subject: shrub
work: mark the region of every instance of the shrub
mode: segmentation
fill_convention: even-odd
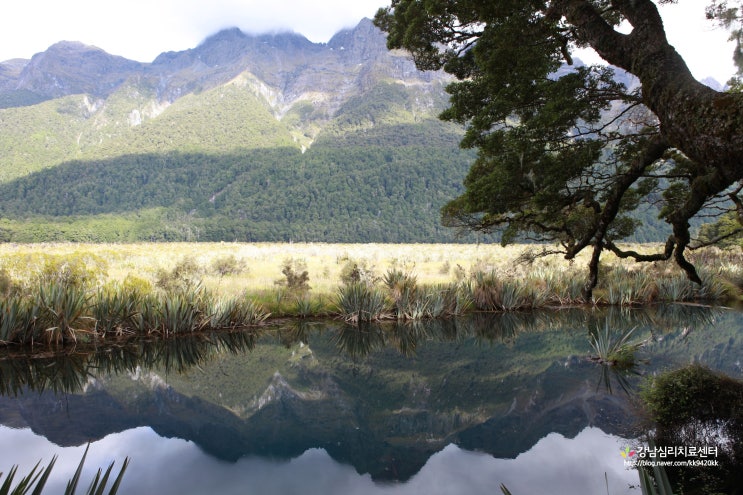
[[[378,280],[374,271],[374,267],[369,265],[365,260],[358,261],[348,259],[341,269],[340,278],[342,284],[347,286],[359,283],[363,283],[369,285],[375,284]]]
[[[228,255],[214,259],[211,264],[211,270],[221,277],[228,275],[236,275],[245,272],[246,268],[246,264],[244,260],[238,259],[233,255]]]
[[[715,459],[719,464],[701,469],[689,469],[685,467],[668,467],[666,472],[674,485],[674,493],[736,493],[743,484],[743,473],[739,467],[743,456],[743,382],[697,364],[662,374],[650,380],[640,391],[640,397],[655,426],[652,440],[660,446],[705,446],[717,449]],[[675,460],[674,456],[669,456],[668,461]]]
[[[177,262],[171,271],[162,269],[158,270],[156,277],[156,286],[168,293],[181,292],[187,292],[200,284],[200,277],[203,272],[202,268],[193,257],[187,256]]]
[[[75,254],[66,255],[54,255],[42,254],[40,267],[37,276],[36,282],[42,285],[53,284],[69,287],[91,287],[106,276],[107,264],[101,257],[90,254]]]
[[[309,275],[303,260],[294,260],[290,258],[283,261],[282,272],[284,275],[284,279],[280,279],[275,282],[275,284],[286,287],[290,291],[295,294],[303,294],[309,291],[311,288],[308,283],[309,279]]]

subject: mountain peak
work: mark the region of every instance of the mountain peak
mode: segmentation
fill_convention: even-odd
[[[384,42],[385,38],[384,34],[377,28],[369,18],[363,18],[355,27],[342,30],[335,34],[328,42],[328,46],[334,49],[338,49],[342,47],[346,48],[358,39],[366,41],[375,39]]]
[[[121,84],[132,72],[140,69],[142,64],[117,56],[111,55],[99,48],[74,41],[61,41],[51,46],[44,52],[35,54],[19,75],[16,90],[27,90],[44,97],[50,98],[79,93],[86,93],[99,97],[107,96]]]
[[[35,56],[48,53],[67,52],[73,52],[96,51],[103,52],[103,50],[97,47],[91,45],[87,45],[81,42],[77,41],[70,41],[64,40],[56,43],[52,45],[44,52],[40,54],[36,54]]]
[[[199,46],[200,46],[212,43],[228,42],[232,42],[242,40],[248,36],[237,27],[230,27],[222,30],[206,38]]]
[[[7,64],[0,68],[0,92],[26,91],[35,95],[31,102],[73,94],[85,93],[104,99],[128,79],[149,80],[149,87],[155,89],[157,99],[171,102],[197,89],[203,90],[228,82],[247,70],[289,102],[315,87],[332,93],[337,82],[334,74],[348,72],[353,74],[353,81],[364,86],[379,77],[403,78],[422,77],[407,60],[399,60],[387,51],[385,35],[366,17],[354,27],[340,31],[327,43],[313,43],[301,34],[289,31],[259,34],[246,33],[236,27],[224,29],[208,37],[195,48],[182,51],[161,53],[151,64],[144,64],[109,54],[99,48],[74,41],[62,41],[37,54],[26,64]],[[357,71],[361,64],[365,67],[363,71]]]

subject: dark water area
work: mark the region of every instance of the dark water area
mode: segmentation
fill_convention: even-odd
[[[647,425],[635,395],[648,376],[696,362],[741,379],[743,313],[728,309],[673,305],[630,310],[568,310],[469,317],[457,320],[355,327],[336,322],[298,322],[259,330],[67,350],[66,354],[27,356],[11,350],[0,356],[0,471],[19,463],[22,472],[59,456],[47,493],[59,493],[78,465],[86,444],[91,441],[83,481],[91,479],[97,468],[132,458],[119,494],[294,493],[404,494],[409,493],[494,494],[503,483],[513,493],[624,493],[640,493],[637,470],[626,467],[621,451],[636,443]],[[591,362],[588,335],[591,328],[608,328],[617,333],[634,328],[633,339],[645,341],[636,366],[625,371]]]

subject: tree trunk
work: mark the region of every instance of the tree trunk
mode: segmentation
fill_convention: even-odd
[[[716,168],[727,182],[733,182],[743,177],[743,94],[723,93],[717,92],[695,80],[682,58],[668,42],[660,15],[654,3],[649,0],[613,0],[612,5],[620,11],[634,27],[629,34],[620,34],[600,16],[589,0],[557,0],[553,4],[552,10],[577,27],[581,37],[608,62],[637,76],[641,82],[643,103],[658,116],[661,126],[661,133],[668,143],[699,164]]]

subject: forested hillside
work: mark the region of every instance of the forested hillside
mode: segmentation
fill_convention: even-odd
[[[134,63],[77,43],[61,43],[28,61],[0,63],[0,240],[23,242],[58,240],[89,241],[185,240],[216,241],[437,242],[458,240],[457,233],[440,226],[439,208],[457,195],[475,154],[458,148],[463,129],[436,118],[447,102],[445,75],[419,72],[405,53],[386,50],[384,36],[366,19],[354,29],[341,32],[326,44],[315,44],[296,34],[251,36],[234,29],[219,33],[190,51],[163,54],[151,64]],[[637,235],[642,240],[656,240],[652,211]]]

